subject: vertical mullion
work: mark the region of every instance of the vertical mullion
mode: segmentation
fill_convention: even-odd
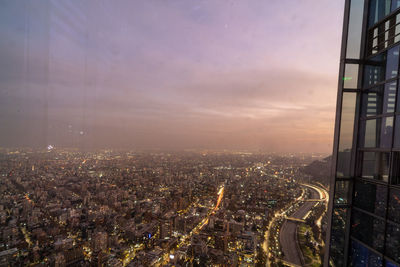
[[[324,266],[329,267],[330,255],[331,234],[332,224],[332,218],[334,199],[335,190],[336,174],[336,169],[338,153],[337,154],[339,140],[340,130],[340,125],[341,111],[343,91],[342,89],[343,85],[343,79],[346,54],[347,50],[346,48],[347,44],[348,30],[349,15],[350,5],[350,0],[345,1],[344,13],[342,37],[341,54],[339,69],[338,86],[335,125],[334,140],[331,171],[329,204],[328,209],[328,225],[326,233],[326,253],[324,257]]]

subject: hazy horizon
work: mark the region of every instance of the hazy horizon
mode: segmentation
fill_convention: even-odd
[[[291,152],[314,152],[331,154],[332,147],[340,46],[344,1],[241,1],[120,1],[116,2],[96,1],[73,2],[72,1],[1,1],[0,6],[0,80],[0,147],[75,147],[83,149],[100,149],[104,148],[149,150],[153,149],[168,150],[198,149]]]
[[[176,149],[150,148],[146,149],[124,148],[111,148],[113,147],[93,148],[67,147],[59,146],[55,147],[51,145],[51,148],[38,146],[36,147],[32,146],[28,147],[0,147],[0,152],[6,152],[12,154],[16,152],[22,153],[29,152],[35,153],[56,152],[68,152],[89,153],[106,152],[106,151],[118,153],[159,154],[178,154],[182,153],[203,154],[238,154],[261,155],[268,155],[285,156],[292,155],[296,156],[303,155],[319,157],[327,157],[332,155],[332,153],[326,152],[282,152],[261,150],[239,149],[208,149],[196,148]]]

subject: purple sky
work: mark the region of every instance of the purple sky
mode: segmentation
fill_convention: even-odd
[[[332,146],[343,7],[344,0],[332,0],[205,1],[201,0],[161,1],[15,1],[0,1],[0,129],[0,146],[71,146],[84,148],[173,149],[195,148],[224,149],[244,149],[283,152],[331,152]]]

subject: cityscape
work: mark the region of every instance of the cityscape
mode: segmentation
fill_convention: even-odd
[[[198,266],[243,267],[400,267],[400,0],[267,0],[212,0],[83,0],[0,0],[0,267],[95,267],[118,266],[193,267]]]
[[[323,258],[323,250],[327,219],[326,215],[328,195],[325,183],[313,182],[312,176],[304,168],[314,161],[323,160],[323,155],[295,154],[280,155],[243,152],[187,151],[179,153],[153,152],[127,152],[107,150],[92,152],[81,152],[76,149],[61,149],[51,146],[44,150],[1,150],[0,170],[2,178],[0,186],[2,198],[0,205],[1,245],[0,263],[5,266],[37,265],[68,266],[282,266],[286,261],[301,265],[320,266]]]

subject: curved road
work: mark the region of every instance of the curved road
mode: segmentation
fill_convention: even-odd
[[[287,220],[286,219],[282,225],[279,238],[283,253],[284,253],[284,260],[291,263],[301,266],[304,264],[303,256],[298,243],[297,234],[297,222]],[[309,212],[316,202],[306,202],[294,213],[290,217],[301,219]],[[307,187],[311,192],[310,199],[319,199],[319,193],[314,189]]]

